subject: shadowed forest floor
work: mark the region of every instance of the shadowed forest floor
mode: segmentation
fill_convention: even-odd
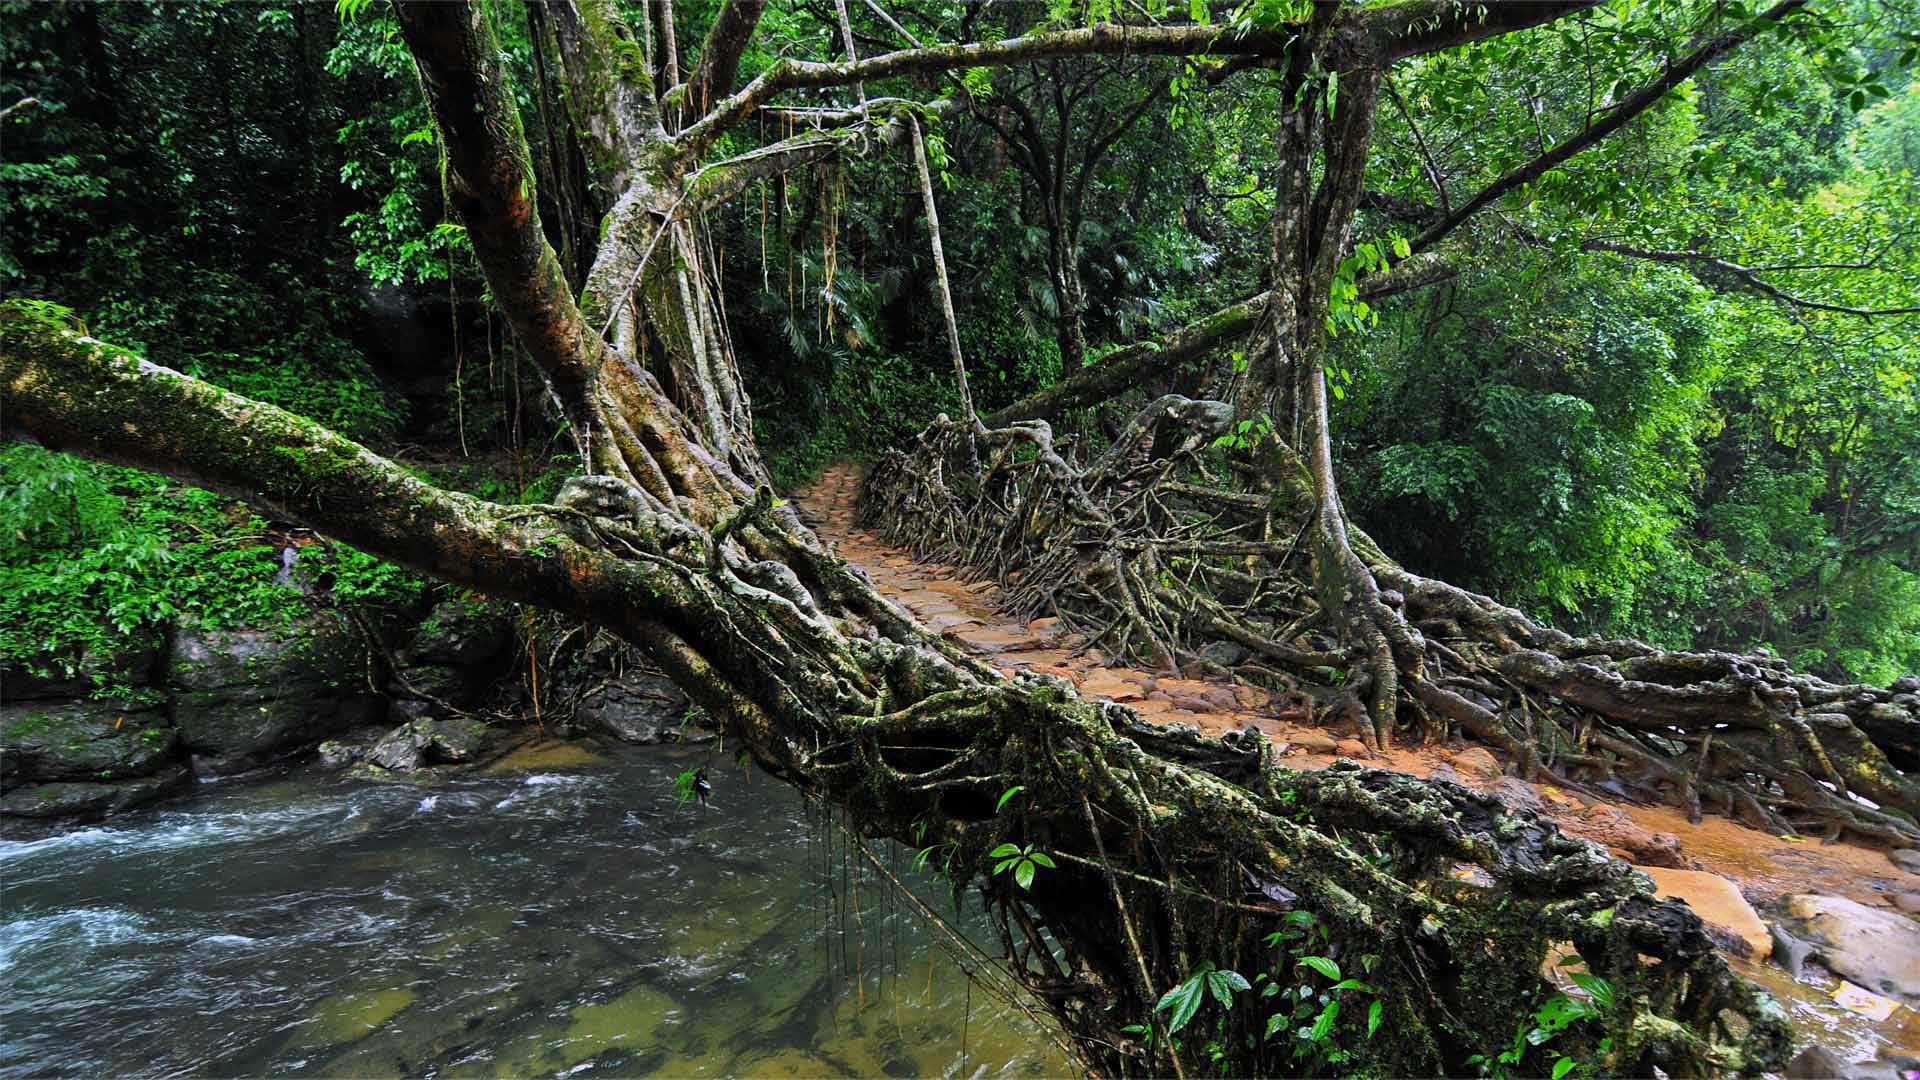
[[[1607,801],[1505,776],[1502,761],[1487,748],[1465,744],[1399,748],[1371,759],[1353,732],[1314,725],[1302,705],[1274,698],[1264,689],[1110,664],[1099,650],[1080,651],[1081,638],[1059,631],[1051,618],[1020,623],[1000,611],[994,582],[967,580],[960,570],[885,544],[861,524],[857,503],[863,474],[858,463],[836,462],[793,498],[802,515],[825,542],[868,573],[880,590],[924,624],[965,645],[1001,671],[1033,670],[1068,677],[1087,695],[1126,704],[1154,723],[1192,725],[1208,736],[1248,727],[1258,728],[1279,748],[1281,764],[1297,769],[1318,769],[1344,757],[1422,777],[1446,779],[1539,809],[1555,818],[1565,832],[1597,841],[1636,865],[1708,871],[1732,879],[1751,902],[1764,905],[1791,893],[1818,892],[1885,908],[1898,893],[1920,890],[1920,875],[1907,874],[1872,847],[1776,837],[1712,814],[1693,825],[1680,809]]]

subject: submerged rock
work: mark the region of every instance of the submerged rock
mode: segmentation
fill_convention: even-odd
[[[1843,898],[1812,894],[1788,896],[1785,911],[1796,930],[1818,950],[1821,960],[1836,973],[1874,992],[1907,999],[1909,1003],[1920,1002],[1920,925],[1897,913],[1869,907]]]

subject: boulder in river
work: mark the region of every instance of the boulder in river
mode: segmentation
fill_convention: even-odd
[[[78,782],[64,781],[26,784],[9,788],[0,798],[0,816],[28,818],[86,818],[121,812],[154,800],[190,785],[192,776],[184,766],[173,765],[151,775],[113,782]]]
[[[406,772],[430,765],[467,763],[477,757],[491,738],[492,732],[484,723],[471,718],[457,717],[449,719],[428,719],[413,721],[396,727],[369,750],[363,758],[367,763],[389,771]]]
[[[1888,857],[1895,865],[1909,873],[1920,875],[1920,848],[1896,848],[1888,852]]]
[[[9,786],[48,781],[109,781],[150,775],[160,770],[174,755],[178,735],[156,703],[147,702],[139,709],[122,702],[70,700],[66,701],[34,701],[0,707],[0,776]]]
[[[604,732],[628,743],[649,744],[669,739],[688,722],[691,703],[684,691],[666,679],[658,676],[635,675],[626,678],[611,680],[585,697],[575,711],[575,720],[588,730]]]
[[[211,632],[183,627],[175,636],[168,661],[168,681],[174,697],[176,727],[194,758],[195,771],[222,774],[258,767],[311,746],[329,736],[378,718],[383,703],[367,689],[365,644],[344,628],[318,619],[286,633],[254,629]]]
[[[1813,894],[1797,894],[1787,898],[1784,912],[1798,934],[1816,947],[1823,962],[1835,973],[1877,993],[1904,999],[1910,1004],[1920,1003],[1920,926],[1897,912],[1874,908],[1843,898]]]

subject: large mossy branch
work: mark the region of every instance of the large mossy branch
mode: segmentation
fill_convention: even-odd
[[[741,580],[737,556],[716,573],[706,534],[690,522],[641,509],[617,524],[556,506],[505,506],[431,485],[398,464],[306,418],[195,379],[88,336],[51,305],[16,300],[0,306],[0,436],[156,471],[241,500],[276,519],[296,522],[412,569],[492,596],[547,607],[614,630],[636,642],[721,717],[756,735],[756,747],[774,766],[794,761],[794,746],[812,736],[805,719],[862,702],[859,673],[842,659],[821,656],[843,650],[843,642],[780,598]]]
[[[752,491],[707,448],[686,415],[672,403],[653,375],[613,349],[574,295],[541,226],[529,151],[500,52],[482,7],[463,3],[403,2],[396,5],[402,32],[417,64],[446,154],[447,189],[495,300],[561,402],[590,471],[618,477],[646,491],[663,510],[685,510],[703,525],[712,525],[750,497]],[[643,192],[629,192],[630,216],[649,219],[649,227],[622,230],[617,238],[634,250],[603,250],[595,265],[617,254],[639,259],[639,250],[657,230]],[[634,160],[624,166],[645,171],[655,192],[678,182],[658,161]],[[646,131],[635,125],[622,140],[628,155],[644,156]],[[664,308],[655,316],[672,320],[678,313]],[[663,147],[664,133],[649,145]]]
[[[472,4],[412,2],[395,5],[401,32],[416,62],[443,149],[446,192],[503,313],[559,398],[585,458],[609,472],[614,439],[592,405],[593,382],[606,348],[575,302],[563,269],[540,226],[532,160],[511,88],[498,62],[499,51],[483,8]]]

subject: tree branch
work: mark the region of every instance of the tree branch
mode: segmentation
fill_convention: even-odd
[[[1605,118],[1524,165],[1507,172],[1416,238],[1411,245],[1416,252],[1430,248],[1488,205],[1513,190],[1536,181],[1543,174],[1613,134],[1706,66],[1746,42],[1758,31],[1777,22],[1804,6],[1808,0],[1785,0],[1767,12],[1703,44],[1660,77],[1621,101]]]
[[[1749,267],[1703,252],[1648,249],[1611,241],[1591,240],[1581,243],[1582,250],[1606,252],[1649,261],[1686,265],[1697,270],[1709,270],[1734,279],[1751,289],[1793,307],[1867,317],[1920,314],[1920,306],[1870,308],[1838,304],[1808,299],[1788,292],[1759,277],[1762,268]]]
[[[1143,341],[1122,348],[1097,361],[1077,375],[982,418],[989,427],[1002,427],[1019,420],[1048,418],[1070,410],[1102,402],[1134,386],[1148,373],[1169,371],[1206,354],[1209,350],[1248,334],[1257,327],[1267,307],[1268,294],[1264,293],[1227,307],[1176,330],[1157,341]]]
[[[740,60],[750,43],[766,6],[766,0],[725,0],[708,30],[696,68],[685,83],[673,92],[666,103],[670,108],[684,103],[702,111],[706,110],[714,99],[730,92],[737,77]]]

